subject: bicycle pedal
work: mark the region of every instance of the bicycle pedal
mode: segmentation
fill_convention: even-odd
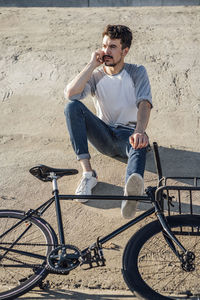
[[[81,266],[84,265],[88,264],[90,266],[84,270],[90,269],[96,267],[100,267],[105,266],[106,259],[104,257],[102,248],[99,248],[95,246],[94,245],[91,249],[87,249],[89,250],[82,256]]]

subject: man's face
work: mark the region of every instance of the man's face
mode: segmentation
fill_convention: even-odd
[[[126,48],[122,50],[122,46],[120,40],[121,39],[110,39],[106,34],[103,39],[102,46],[102,51],[103,51],[105,55],[103,58],[104,61],[106,66],[114,67],[123,60],[128,51],[127,48]]]

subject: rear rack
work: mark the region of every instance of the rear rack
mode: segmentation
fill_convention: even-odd
[[[167,183],[171,180],[176,181],[181,181],[181,182],[189,184],[195,187],[196,187],[200,186],[200,177],[163,177],[162,180],[164,182],[163,186],[164,184],[165,186],[169,184]],[[198,184],[199,182],[199,186]]]
[[[200,177],[166,177],[161,180],[162,185],[156,191],[155,197],[160,203],[162,210],[167,211],[168,216],[179,214],[179,215],[184,214],[200,214],[200,186],[197,185],[200,181]]]
[[[200,177],[163,177],[163,175],[158,148],[157,142],[154,142],[153,145],[155,165],[158,176],[158,187],[155,194],[156,200],[158,200],[163,211],[167,212],[168,215],[183,214],[200,214]]]

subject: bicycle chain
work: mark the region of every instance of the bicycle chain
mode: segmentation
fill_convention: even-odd
[[[14,245],[17,246],[15,245],[19,246],[56,246],[54,245],[56,244],[38,244],[24,243],[18,243],[16,244]],[[10,243],[4,242],[5,243],[0,243],[0,245],[11,245],[14,243]],[[56,245],[57,246],[62,246],[60,245]]]
[[[41,267],[41,265],[29,264],[25,262],[12,258],[6,256],[5,259],[9,260],[10,261],[23,264],[28,267],[31,268],[37,268]],[[14,245],[17,246],[15,245],[20,246],[53,246],[55,247],[55,244],[38,244],[22,243],[18,243]],[[67,274],[70,272],[68,271],[63,271],[65,270],[60,271],[53,268],[47,263],[46,264],[44,267],[49,271],[55,271],[53,272],[63,274]],[[12,245],[12,243],[4,242],[5,243],[0,243],[0,245]],[[64,245],[56,245],[58,247]],[[81,251],[77,248],[77,249],[79,252]],[[1,254],[0,257],[1,259]],[[9,252],[9,249],[8,250]]]
[[[29,264],[27,263],[19,260],[7,257],[5,257],[5,259],[15,262],[23,264],[26,266],[31,267],[29,268],[34,268],[41,267],[41,265],[37,265],[33,264],[35,265]]]
[[[34,268],[41,267],[41,265],[29,264],[23,261],[18,260],[13,258],[10,258],[6,256],[5,259],[18,263],[25,264],[23,265],[27,266],[31,268]],[[22,243],[17,243],[17,244],[14,245],[17,246],[15,245],[19,246],[56,246],[52,244],[38,244]],[[3,242],[5,243],[0,243],[0,245],[11,245],[14,243]],[[1,254],[0,257],[1,259]],[[8,250],[9,252],[9,249]]]

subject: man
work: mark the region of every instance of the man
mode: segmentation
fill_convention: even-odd
[[[121,25],[108,25],[102,34],[103,39],[102,44],[102,48],[92,53],[91,59],[84,69],[68,84],[65,90],[65,97],[71,100],[65,108],[65,112],[67,124],[73,148],[82,167],[83,171],[83,176],[79,185],[76,191],[76,195],[90,195],[92,190],[97,183],[97,174],[92,168],[90,161],[90,155],[88,149],[88,140],[100,152],[114,158],[128,158],[126,173],[124,195],[142,195],[144,191],[143,175],[145,167],[146,151],[149,142],[145,131],[149,120],[150,112],[152,106],[151,91],[147,73],[144,67],[133,64],[126,64],[124,60],[129,51],[132,40],[132,33],[128,27]],[[122,200],[121,213],[124,218],[131,218],[135,215],[136,209],[136,201],[132,201]],[[92,114],[80,100],[84,99],[88,94],[92,94],[97,115]],[[85,203],[85,200],[78,200]]]

